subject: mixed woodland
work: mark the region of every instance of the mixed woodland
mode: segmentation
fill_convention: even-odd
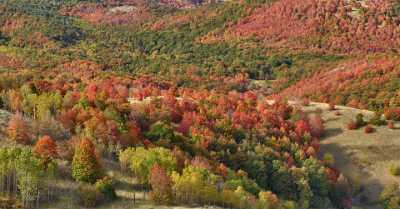
[[[152,202],[162,205],[212,205],[226,208],[289,209],[323,209],[328,208],[351,209],[353,188],[346,178],[333,166],[329,156],[321,157],[319,153],[321,138],[324,134],[324,121],[318,113],[310,115],[295,106],[289,105],[287,100],[315,101],[372,110],[385,116],[389,120],[400,120],[400,2],[396,0],[325,0],[235,0],[229,1],[123,0],[4,0],[0,2],[0,108],[8,114],[7,126],[0,130],[0,207],[11,208],[36,208],[59,199],[65,192],[54,182],[67,179],[76,183],[74,204],[86,207],[95,207],[118,199],[115,189],[116,179],[109,175],[110,163],[114,163],[148,192]],[[382,205],[388,209],[400,208],[399,187],[391,186],[382,193]]]

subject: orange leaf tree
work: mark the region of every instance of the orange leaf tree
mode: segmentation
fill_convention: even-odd
[[[18,114],[13,115],[10,120],[8,124],[7,133],[8,131],[8,136],[13,140],[18,143],[25,144],[30,144],[29,127],[27,123],[21,115],[17,113]]]
[[[57,150],[57,146],[53,139],[50,136],[46,135],[44,136],[38,140],[33,150],[34,154],[38,157],[42,159],[46,162],[48,162],[54,159],[58,156]]]

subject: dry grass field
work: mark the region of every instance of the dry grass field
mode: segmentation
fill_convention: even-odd
[[[363,128],[356,130],[348,130],[346,124],[352,119],[354,120],[358,113],[362,113],[365,117],[366,121],[373,116],[373,112],[340,106],[335,107],[337,110],[330,111],[328,104],[312,103],[303,109],[309,112],[313,112],[318,108],[322,110],[322,115],[325,122],[326,133],[321,142],[321,156],[325,153],[331,153],[335,158],[335,165],[352,183],[355,188],[356,195],[353,200],[354,206],[364,209],[379,209],[381,208],[377,202],[379,198],[380,193],[385,186],[394,182],[400,183],[400,178],[392,176],[389,171],[389,167],[393,164],[400,165],[400,124],[396,123],[397,129],[390,129],[386,126],[374,127],[376,131],[370,134],[365,134]],[[335,114],[336,111],[340,112],[340,115]]]

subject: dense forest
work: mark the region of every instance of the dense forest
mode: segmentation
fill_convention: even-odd
[[[44,208],[52,202],[62,201],[64,195],[73,196],[69,208],[90,207],[101,207],[122,198],[114,191],[120,180],[111,174],[114,168],[134,178],[139,189],[147,192],[150,200],[157,205],[211,205],[225,208],[290,209],[351,209],[354,188],[333,164],[331,155],[319,156],[321,138],[324,134],[324,121],[319,113],[308,114],[300,108],[288,104],[287,100],[316,101],[330,103],[333,111],[335,105],[345,105],[374,111],[385,115],[387,120],[400,121],[400,66],[398,53],[400,46],[400,2],[387,0],[346,1],[342,0],[242,0],[238,1],[164,0],[1,0],[0,5],[0,107],[7,119],[5,127],[0,129],[0,208]],[[381,203],[385,209],[400,208],[399,187],[391,186],[381,194]],[[65,180],[76,187],[65,189],[58,184]]]

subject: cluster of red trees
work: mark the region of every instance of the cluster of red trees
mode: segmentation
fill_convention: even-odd
[[[160,147],[169,148],[177,165],[175,180],[185,180],[182,170],[187,167],[187,175],[196,175],[199,168],[224,180],[235,178],[228,184],[234,192],[241,193],[252,192],[250,200],[254,202],[260,188],[273,191],[260,193],[259,199],[269,202],[277,202],[279,198],[303,202],[301,205],[314,204],[311,208],[315,208],[329,198],[340,174],[329,165],[325,165],[316,158],[319,148],[319,140],[324,130],[323,121],[319,115],[308,116],[304,112],[279,101],[272,103],[253,91],[248,91],[250,80],[246,68],[251,68],[255,71],[273,71],[262,52],[243,60],[239,47],[230,49],[228,45],[214,47],[202,45],[197,42],[202,35],[222,32],[225,27],[233,27],[232,22],[250,12],[250,6],[243,2],[223,5],[215,10],[206,7],[169,16],[149,25],[154,31],[143,29],[144,33],[126,37],[131,31],[119,34],[124,37],[113,39],[114,33],[104,33],[110,40],[104,41],[99,35],[99,40],[83,39],[76,46],[74,40],[59,48],[45,47],[54,42],[44,36],[41,30],[30,37],[24,37],[24,18],[5,23],[3,30],[10,37],[10,46],[33,48],[37,53],[25,62],[33,61],[41,71],[30,72],[18,70],[0,75],[0,108],[6,108],[15,114],[9,122],[8,135],[15,142],[28,145],[36,144],[33,150],[35,155],[47,162],[57,157],[72,161],[73,177],[78,181],[95,183],[101,170],[97,152],[112,159],[119,151],[129,147]],[[308,1],[303,2],[282,0],[270,7],[259,9],[248,19],[249,23],[240,22],[234,34],[248,36],[246,26],[252,25],[248,31],[261,31],[258,35],[272,41],[275,36],[284,41],[326,34],[339,39],[352,33],[333,26],[353,19],[343,1]],[[344,65],[344,70],[335,70],[328,73],[322,72],[299,83],[283,92],[283,96],[293,95],[336,103],[339,97],[350,103],[367,101],[357,93],[345,97],[346,92],[359,92],[356,88],[372,88],[365,96],[388,99],[382,103],[390,105],[398,104],[398,96],[393,98],[393,86],[398,75],[398,61],[394,58],[382,58],[369,62],[365,61]],[[100,4],[80,3],[70,8],[64,8],[60,13],[81,18],[93,23],[123,24],[141,22],[152,15],[144,0],[110,1]],[[153,188],[152,197],[160,203],[171,198],[171,177],[161,163],[151,167],[149,180]],[[135,76],[108,71],[112,66],[134,68]],[[0,65],[17,68],[6,55],[0,58]],[[149,66],[160,76],[146,76],[140,67]],[[155,31],[169,26],[182,29],[177,35],[171,32]],[[181,45],[175,42],[187,36],[193,38],[193,44]],[[339,45],[328,38],[321,48],[332,49]],[[181,7],[187,4],[180,1],[167,0],[160,3]],[[376,87],[383,84],[387,85],[388,93],[384,94]],[[172,63],[164,69],[157,65],[156,58],[162,63]],[[315,29],[317,22],[330,30],[323,32],[321,28]],[[270,16],[257,17],[257,13],[265,10]],[[124,56],[115,55],[110,51],[123,52]],[[51,63],[44,68],[41,61]],[[380,37],[381,25],[375,35]],[[389,115],[396,115],[399,111],[394,111]],[[258,48],[249,43],[249,48]],[[13,37],[16,30],[20,35]],[[90,33],[87,37],[98,36]],[[193,52],[186,51],[193,48]]]
[[[300,119],[293,123],[287,119],[296,112],[290,107],[281,103],[271,104],[267,101],[260,100],[256,94],[252,92],[240,93],[233,91],[226,95],[212,91],[181,88],[173,88],[171,84],[156,82],[146,76],[136,79],[111,75],[105,76],[97,76],[101,71],[91,71],[91,63],[77,62],[73,64],[63,65],[67,68],[81,68],[89,69],[63,73],[56,70],[52,73],[47,73],[44,79],[30,81],[25,84],[37,94],[56,93],[62,95],[62,106],[52,114],[65,128],[73,134],[78,134],[79,130],[84,130],[101,144],[115,144],[119,143],[125,146],[149,143],[143,135],[157,121],[171,122],[176,125],[175,131],[196,139],[198,148],[207,151],[217,144],[229,144],[233,136],[239,141],[249,137],[255,137],[261,140],[266,140],[268,136],[280,137],[289,137],[292,142],[301,145],[305,153],[314,156],[318,149],[318,140],[323,130],[322,120],[318,118],[308,118],[300,112]],[[32,142],[28,133],[24,132],[28,125],[22,116],[17,115],[10,121],[9,134],[15,140],[21,143],[28,144]],[[29,111],[22,106],[26,96],[12,90],[8,95],[12,96],[13,111]],[[31,115],[30,111],[24,114]],[[244,135],[240,137],[234,135]]]
[[[357,1],[335,0],[322,1],[310,0],[280,0],[271,5],[267,5],[254,11],[252,15],[243,19],[236,25],[229,30],[229,33],[236,37],[247,37],[255,35],[263,39],[268,46],[283,47],[302,49],[309,49],[346,52],[370,52],[396,50],[400,47],[400,37],[398,26],[400,19],[397,15],[390,15],[391,1],[386,0],[361,2]]]
[[[2,54],[0,54],[0,66],[6,68],[17,69],[21,69],[23,65],[23,62],[19,59],[14,57],[10,57],[6,55]]]
[[[0,31],[5,34],[10,35],[16,30],[21,28],[24,27],[27,20],[26,20],[23,18],[13,18],[15,19],[10,19],[6,20],[2,27],[1,27]]]
[[[321,71],[307,78],[303,79],[281,92],[280,95],[287,97],[307,97],[313,100],[329,103],[342,104],[358,108],[366,109],[381,110],[385,108],[395,107],[400,105],[400,96],[397,91],[398,81],[400,74],[399,61],[398,57],[391,57],[388,56],[371,59],[365,59],[358,61],[351,61],[328,71]]]
[[[4,23],[0,28],[0,33],[8,37],[11,37],[10,42],[11,45],[17,47],[28,47],[40,49],[44,49],[44,48],[48,49],[55,48],[57,45],[48,37],[41,31],[30,31],[28,36],[26,29],[29,28],[35,28],[39,26],[44,23],[37,19],[31,20],[26,16],[19,14],[14,16],[8,16]]]

